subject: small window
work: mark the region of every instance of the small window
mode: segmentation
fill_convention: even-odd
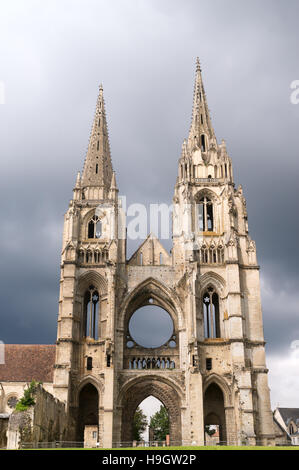
[[[99,141],[97,141],[97,150],[99,150]]]
[[[201,136],[201,151],[204,152],[206,151],[206,143],[205,136],[203,133]]]
[[[96,164],[96,174],[98,174],[98,164]]]
[[[92,357],[87,357],[87,370],[92,370]]]
[[[93,431],[92,435],[93,439],[97,439],[97,432],[95,431]]]
[[[16,396],[12,396],[7,400],[7,404],[9,408],[13,409],[15,408],[18,401],[18,398]]]
[[[212,358],[206,358],[206,370],[212,370]]]
[[[110,367],[111,365],[111,355],[109,354],[107,354],[107,367]]]

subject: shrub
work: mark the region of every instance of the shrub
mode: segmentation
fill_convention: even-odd
[[[15,410],[18,411],[26,411],[27,409],[35,404],[34,396],[36,392],[37,386],[40,384],[33,380],[28,387],[24,391],[24,393],[23,397],[17,402]]]

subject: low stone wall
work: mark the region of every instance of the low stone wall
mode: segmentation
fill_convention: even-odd
[[[8,426],[8,435],[7,448],[12,449],[21,448],[23,443],[31,443],[61,441],[67,441],[67,415],[65,409],[65,405],[59,401],[39,385],[37,388],[35,396],[35,405],[31,407],[27,410],[22,412],[14,411],[10,416]]]
[[[8,416],[6,417],[1,417],[0,415],[0,449],[2,448],[6,448],[7,442],[7,438],[8,420]]]

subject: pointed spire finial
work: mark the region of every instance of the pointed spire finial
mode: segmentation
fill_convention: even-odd
[[[205,92],[202,77],[200,61],[198,57],[196,59],[196,73],[193,99],[192,120],[188,140],[188,145],[190,152],[195,147],[200,146],[205,153],[212,141],[216,142],[214,130],[212,126]]]
[[[104,193],[105,192],[109,191],[113,172],[110,152],[110,148],[108,134],[108,130],[102,84],[100,84],[93,124],[83,171],[82,176],[82,187],[90,186],[103,188]]]
[[[199,72],[197,71],[201,72],[201,67],[199,57],[197,57],[196,60],[196,72]]]

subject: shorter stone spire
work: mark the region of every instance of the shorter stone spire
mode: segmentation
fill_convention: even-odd
[[[108,134],[108,130],[103,93],[102,83],[99,88],[99,93],[97,101],[94,119],[87,152],[82,175],[82,187],[98,187],[103,189],[104,193],[110,189],[112,175],[113,171],[112,166]]]
[[[118,189],[117,187],[116,180],[116,176],[114,171],[113,170],[112,176],[111,185],[110,189],[114,189],[112,190]]]
[[[81,188],[81,177],[80,172],[79,170],[77,174],[75,188]]]
[[[109,199],[115,199],[117,198],[118,190],[116,180],[116,176],[114,171],[113,170],[112,176],[110,189],[109,194]]]

